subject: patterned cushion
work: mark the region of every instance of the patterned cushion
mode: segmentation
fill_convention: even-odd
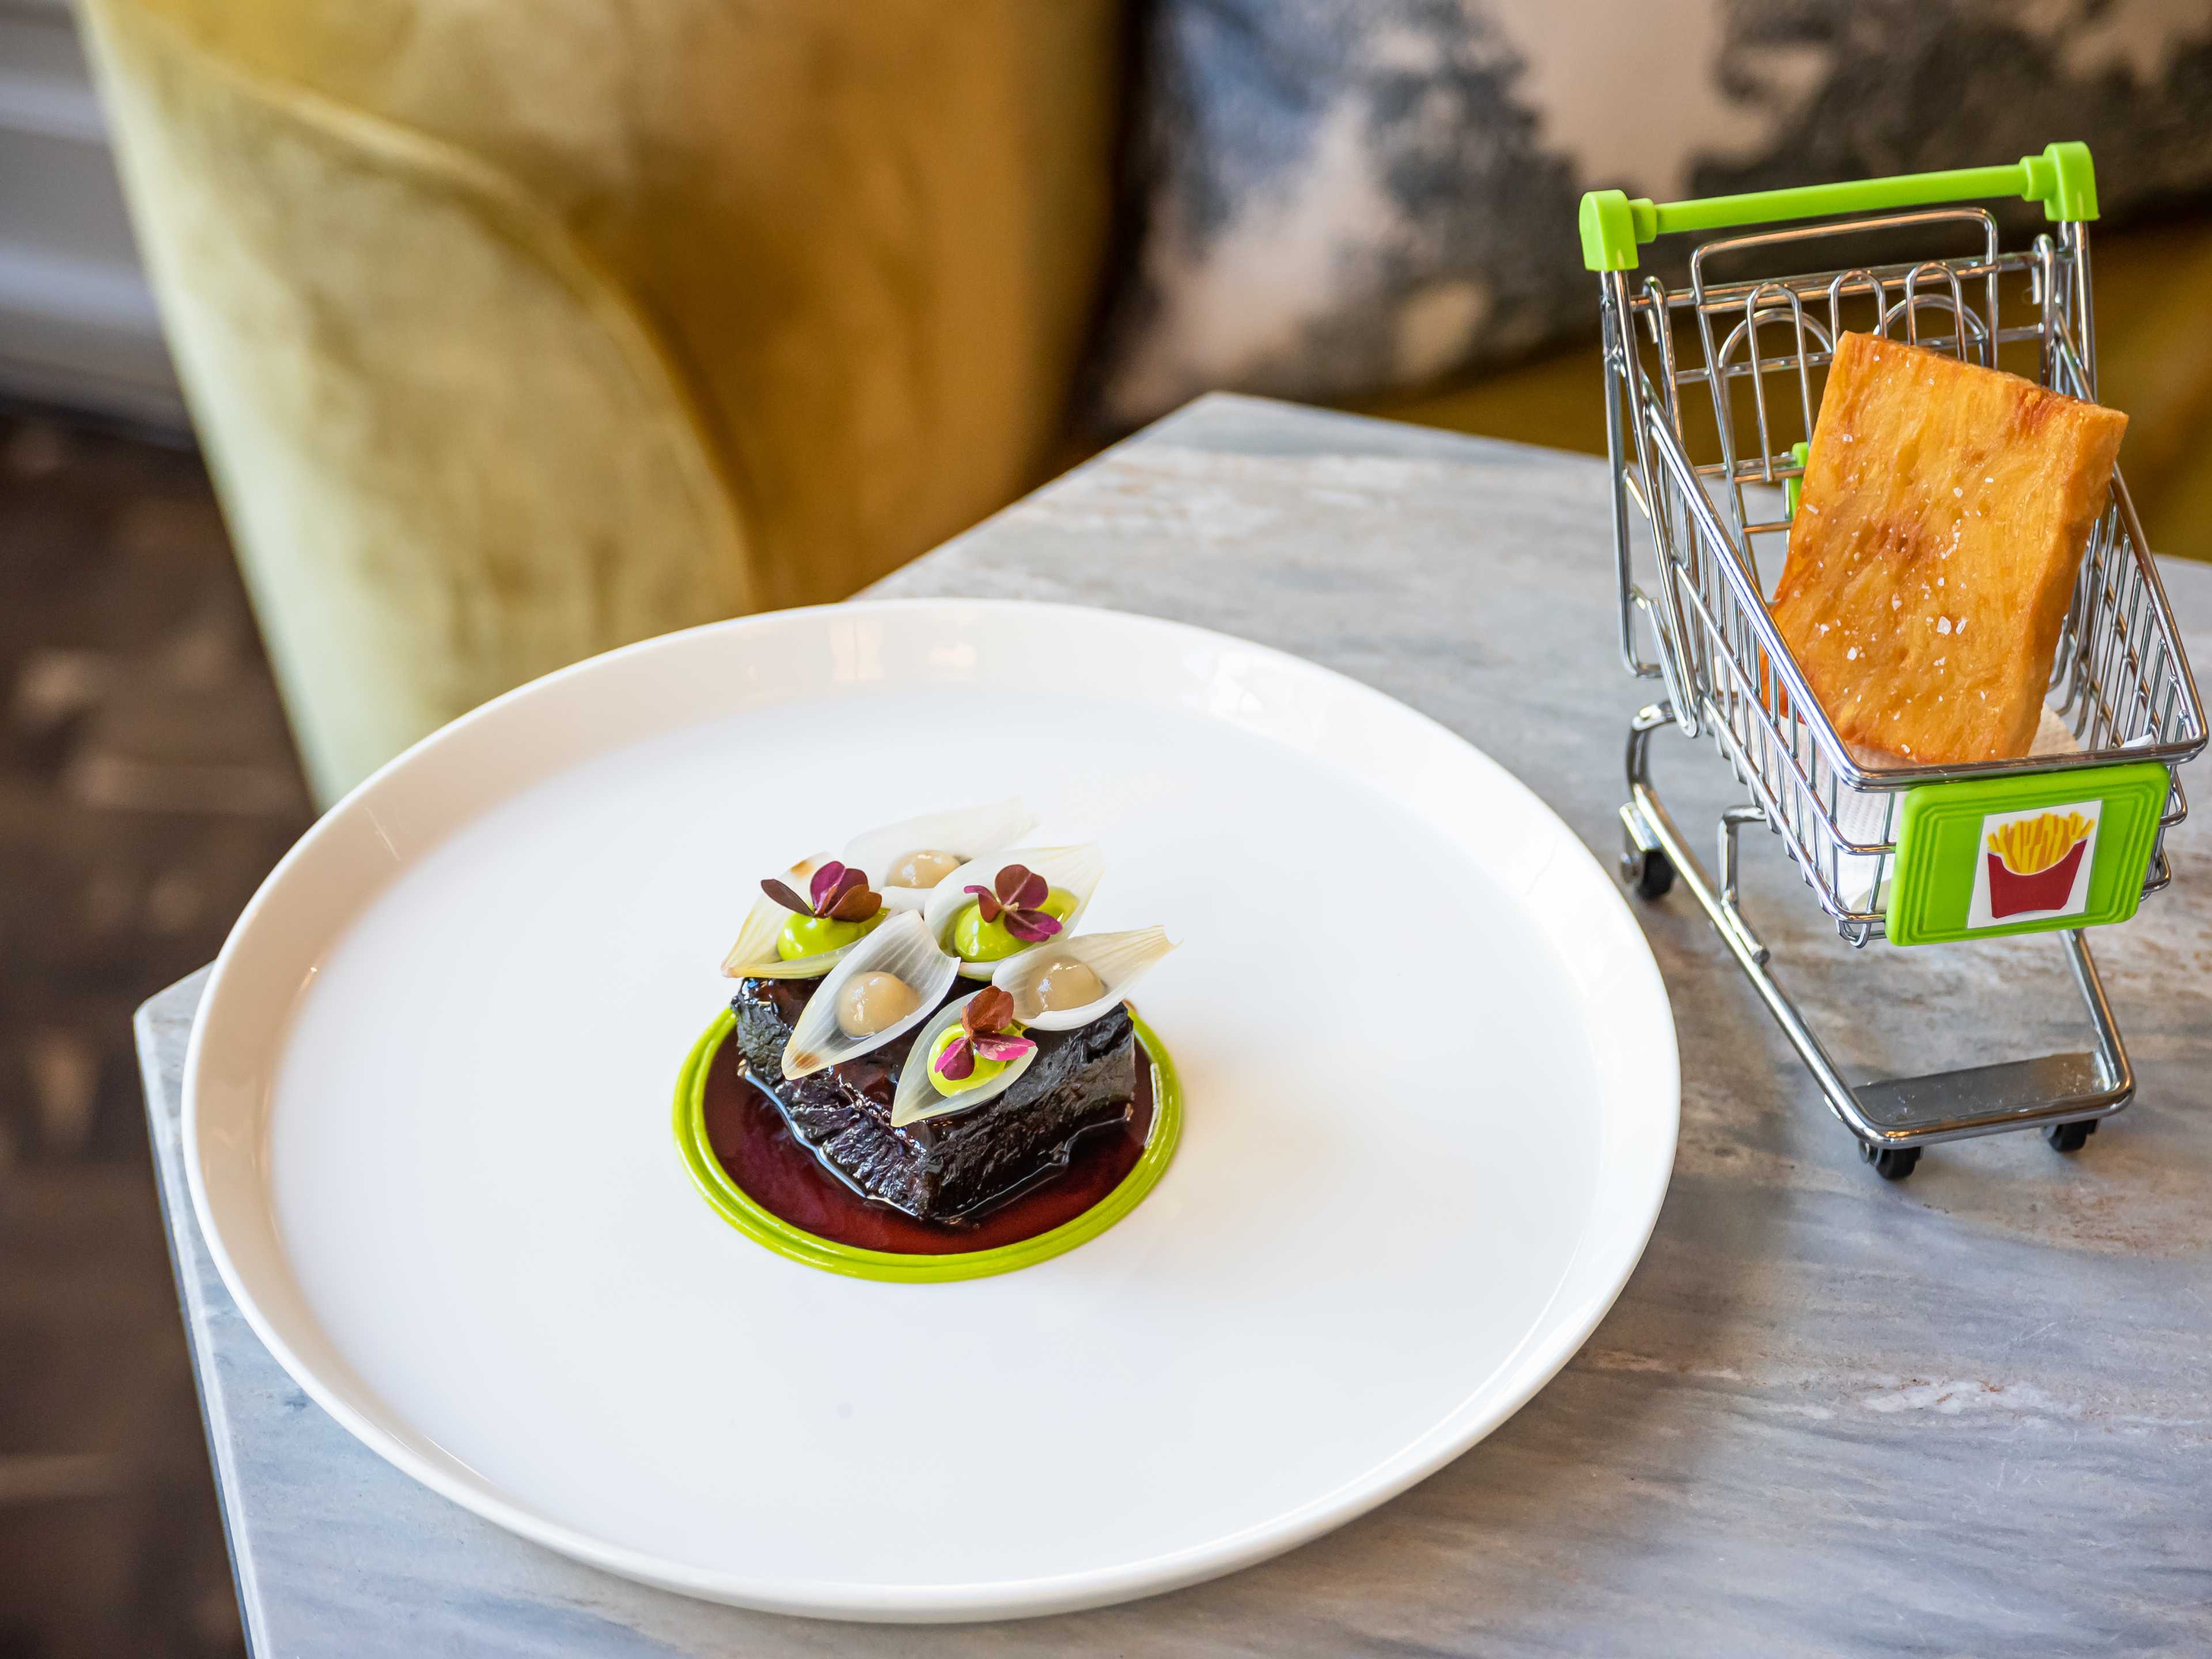
[[[1583,189],[1614,185],[1660,199],[2010,160],[2065,137],[2092,144],[2106,216],[2212,186],[2212,4],[2201,0],[2061,0],[2029,6],[1995,0],[1650,0],[1595,9],[1552,0],[1158,0],[1146,56],[1141,169],[1145,218],[1133,274],[1109,327],[1097,413],[1109,424],[1129,425],[1216,386],[1304,398],[1343,397],[1431,380],[1590,327],[1595,293],[1579,264],[1573,213]]]

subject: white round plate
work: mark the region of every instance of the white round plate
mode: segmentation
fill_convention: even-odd
[[[520,1534],[617,1573],[696,1595],[804,1615],[917,1621],[1040,1614],[1161,1591],[1267,1558],[1361,1514],[1461,1454],[1529,1398],[1586,1339],[1636,1264],[1664,1194],[1678,1127],[1678,1059],[1661,975],[1614,885],[1562,823],[1510,775],[1443,727],[1375,691],[1296,659],[1209,632],[1112,613],[1006,602],[867,603],[759,617],[655,640],[550,677],[482,708],[408,751],[329,813],[279,866],[238,922],[211,978],[187,1057],[184,1134],[194,1204],[224,1279],[259,1336],[308,1393],[368,1446],[423,1484]],[[1158,1189],[1109,1232],[1055,1260],[998,1278],[915,1286],[836,1277],[774,1255],[723,1222],[692,1189],[669,1126],[675,1075],[728,992],[716,969],[763,874],[884,820],[1017,793],[1040,815],[1037,841],[1099,840],[1109,861],[1086,928],[1164,924],[1182,946],[1139,990],[1186,1086],[1185,1139]]]

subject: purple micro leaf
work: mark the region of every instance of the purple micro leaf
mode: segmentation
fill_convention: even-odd
[[[1017,1060],[1034,1049],[1036,1045],[1028,1038],[994,1034],[976,1036],[972,1041],[972,1045],[977,1054],[985,1060],[1004,1062]]]
[[[1001,988],[990,986],[973,994],[963,1010],[961,1024],[971,1034],[986,1034],[1002,1030],[1013,1022],[1014,1006],[1012,994]]]
[[[1050,890],[1047,878],[1040,873],[1030,872],[1008,902],[1010,905],[1019,908],[1033,910],[1042,907],[1048,896]]]
[[[987,923],[997,921],[1002,908],[996,896],[988,889],[976,885],[970,885],[964,890],[976,896],[977,908],[983,921]]]
[[[829,913],[835,920],[856,923],[869,920],[882,909],[884,902],[882,896],[867,887],[864,878],[852,882],[836,898]]]
[[[952,1081],[963,1080],[973,1075],[975,1058],[970,1038],[963,1035],[958,1037],[936,1057],[932,1066],[937,1074]]]
[[[825,915],[835,902],[847,872],[847,868],[840,862],[833,860],[823,865],[813,873],[810,887],[813,912],[817,915]]]
[[[1040,942],[1054,936],[1061,931],[1061,922],[1046,912],[1033,909],[1011,910],[1006,911],[1005,923],[1007,932],[1018,939],[1030,943]]]
[[[803,916],[814,915],[811,907],[783,882],[771,878],[763,880],[760,884],[763,892],[776,903]]]
[[[1002,903],[1010,906],[1017,904],[1024,885],[1030,878],[1030,872],[1019,863],[1003,867],[995,878],[994,887],[996,895]]]

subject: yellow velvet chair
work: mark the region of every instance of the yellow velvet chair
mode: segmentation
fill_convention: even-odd
[[[1121,29],[1116,0],[922,0],[498,3],[496,0],[84,0],[82,9],[138,232],[172,345],[314,785],[328,799],[422,732],[524,679],[611,646],[742,611],[839,598],[997,507],[1036,477],[1060,442],[1067,393],[1106,258]]]

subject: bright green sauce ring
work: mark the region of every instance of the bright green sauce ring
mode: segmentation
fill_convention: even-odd
[[[981,1278],[1017,1270],[1055,1257],[1102,1234],[1133,1211],[1156,1185],[1175,1154],[1182,1128],[1182,1091],[1171,1060],[1153,1030],[1132,1011],[1133,1027],[1153,1068],[1153,1119],[1145,1152],[1114,1190],[1083,1214],[1034,1237],[994,1249],[944,1255],[913,1255],[865,1249],[840,1243],[805,1231],[763,1207],[732,1180],[711,1150],[704,1124],[705,1091],[711,1062],[736,1022],[726,1008],[693,1045],[677,1082],[673,1121],[676,1139],[692,1181],[709,1205],[739,1232],[781,1255],[823,1271],[889,1282],[927,1283]]]

